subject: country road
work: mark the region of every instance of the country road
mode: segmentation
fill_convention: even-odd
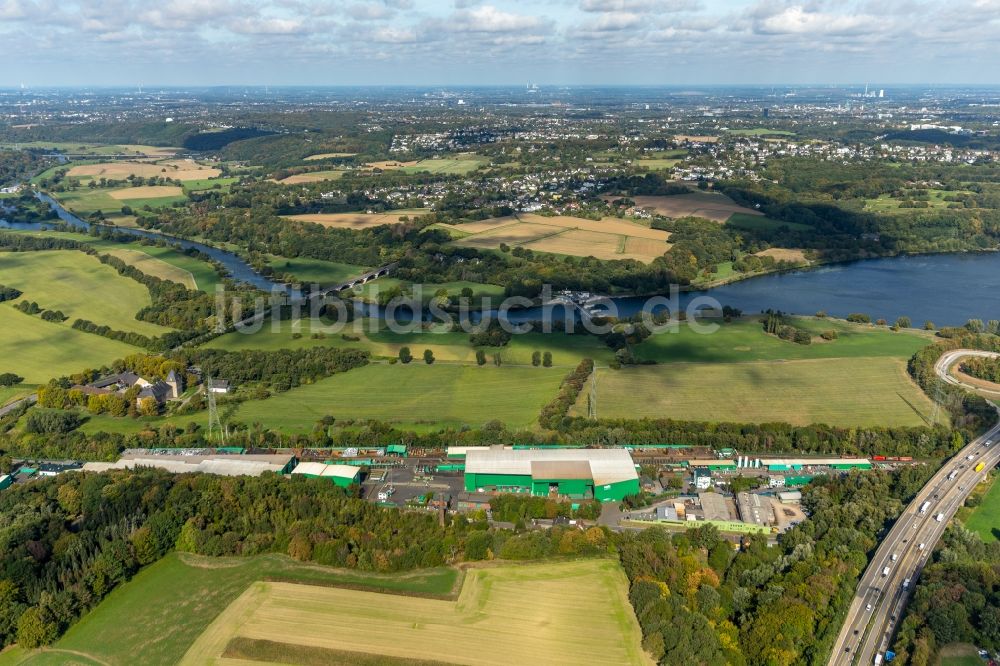
[[[829,661],[830,666],[867,665],[881,662],[902,619],[904,610],[931,552],[949,522],[975,487],[1000,460],[1000,422],[984,435],[971,442],[943,465],[906,508],[884,538],[860,580],[853,600]],[[997,353],[974,350],[957,350],[944,354],[934,367],[938,375],[950,384],[970,388],[947,373],[958,359],[965,356],[1000,357]]]
[[[26,402],[30,404],[37,402],[37,394],[32,394],[21,399],[12,402],[0,408],[0,419],[19,407],[21,404]]]

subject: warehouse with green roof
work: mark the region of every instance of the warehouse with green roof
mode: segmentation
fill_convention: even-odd
[[[499,449],[467,450],[465,468],[465,490],[469,492],[496,492],[529,493],[535,496],[557,496],[578,499],[595,499],[601,501],[619,501],[630,495],[638,494],[640,490],[638,474],[629,452],[623,449],[550,449],[516,450]]]

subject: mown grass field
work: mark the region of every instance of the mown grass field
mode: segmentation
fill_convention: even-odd
[[[290,273],[303,284],[314,284],[327,285],[343,281],[362,274],[368,269],[362,266],[308,258],[289,258],[272,256],[268,263],[274,270],[284,273]]]
[[[976,533],[986,542],[1000,541],[1000,483],[996,483],[996,476],[994,475],[989,488],[982,497],[980,505],[971,511],[971,513],[964,521],[966,528]]]
[[[147,245],[138,242],[122,243],[105,240],[82,233],[72,232],[33,230],[12,232],[41,237],[59,238],[87,243],[102,253],[109,253],[119,250],[128,250],[140,252],[171,265],[193,276],[198,289],[214,294],[216,286],[224,281],[211,264],[187,255],[169,246]]]
[[[217,178],[209,178],[183,181],[183,188],[185,192],[191,192],[215,189],[217,184],[219,190],[228,191],[234,183],[236,183],[239,179],[235,177],[219,177]]]
[[[367,165],[385,171],[399,170],[408,173],[428,172],[436,174],[449,175],[465,175],[489,163],[487,158],[478,157],[474,154],[459,154],[451,157],[431,158],[408,162],[390,161],[372,163]]]
[[[23,664],[34,666],[68,662],[57,659],[76,658],[72,653],[88,655],[96,662],[110,666],[172,666],[178,663],[205,628],[255,581],[270,579],[317,585],[363,586],[380,591],[445,595],[452,593],[459,576],[458,570],[447,568],[431,569],[396,575],[383,575],[304,564],[279,555],[267,555],[250,558],[212,558],[173,553],[138,573],[130,582],[115,590],[96,608],[75,625],[47,652],[0,654],[0,666]]]
[[[476,347],[470,342],[468,334],[461,332],[438,332],[423,330],[410,333],[395,333],[367,319],[348,325],[343,331],[334,333],[327,323],[319,320],[315,328],[307,318],[296,327],[289,321],[280,321],[276,331],[268,321],[259,331],[247,334],[235,332],[218,337],[206,343],[205,347],[232,351],[253,349],[266,350],[305,348],[320,346],[346,347],[364,349],[379,357],[396,358],[402,346],[409,346],[416,357],[429,347],[438,361],[471,364],[476,362]],[[515,336],[505,347],[481,347],[492,365],[494,354],[500,354],[502,365],[531,365],[533,352],[551,352],[554,367],[574,368],[583,358],[591,358],[609,364],[613,358],[613,351],[597,338],[589,335],[574,335],[529,333]],[[317,339],[312,337],[313,332],[323,332],[323,338]],[[342,334],[360,339],[356,341],[343,339]],[[300,337],[292,337],[299,332]]]
[[[939,666],[984,666],[987,662],[980,657],[975,646],[965,643],[952,643],[941,648],[940,653]]]
[[[197,289],[197,285],[192,274],[169,263],[154,257],[143,251],[128,248],[108,249],[109,254],[136,268],[147,275],[181,284],[192,290]]]
[[[130,279],[118,275],[114,269],[100,262],[96,258],[74,250],[57,250],[18,253],[4,253],[0,266],[0,283],[23,291],[20,300],[36,301],[42,309],[59,310],[70,318],[61,325],[68,327],[75,318],[84,318],[117,330],[132,331],[155,337],[171,329],[134,319],[136,312],[151,303],[146,287]]]
[[[55,377],[105,365],[115,360],[142,351],[135,347],[99,336],[77,331],[71,328],[65,323],[59,324],[45,321],[35,315],[28,315],[15,310],[10,303],[0,304],[0,330],[4,330],[4,339],[0,361],[0,373],[13,372],[25,378],[25,384],[42,384]]]
[[[892,357],[905,360],[933,341],[925,334],[914,331],[893,332],[889,329],[849,324],[839,320],[808,318],[794,318],[795,326],[809,330],[815,338],[812,345],[803,345],[785,341],[764,332],[757,317],[720,325],[716,333],[700,334],[682,321],[677,333],[665,332],[651,336],[633,349],[637,357],[664,363],[680,362],[691,363],[731,363],[735,362],[862,357]],[[818,339],[819,334],[828,330],[836,331],[838,338],[829,342]]]
[[[554,368],[471,366],[438,364],[426,365],[421,358],[423,347],[413,347],[414,361],[408,365],[375,364],[346,372],[260,400],[245,401],[233,412],[232,419],[246,423],[260,423],[266,427],[291,432],[310,430],[321,417],[331,415],[338,419],[375,419],[400,424],[419,424],[441,426],[481,425],[496,418],[512,427],[527,427],[534,423],[542,407],[554,397],[566,371]]]
[[[219,657],[238,655],[256,660],[270,641],[289,645],[293,654],[303,647],[328,651],[327,663],[335,663],[347,655],[382,656],[388,664],[396,659],[481,665],[506,664],[645,664],[650,662],[642,650],[639,627],[627,597],[627,581],[618,564],[608,559],[570,562],[502,566],[469,570],[457,602],[276,582],[256,582],[203,632],[180,664],[224,663]]]
[[[946,209],[955,202],[945,201],[945,197],[965,195],[972,195],[972,192],[963,190],[950,191],[931,189],[927,191],[927,199],[917,199],[927,204],[927,208],[920,208],[902,207],[901,204],[909,197],[894,197],[888,194],[883,194],[876,198],[864,200],[864,209],[885,213],[909,215],[922,210],[937,209]]]
[[[627,367],[620,370],[599,369],[597,381],[597,416],[603,418],[665,418],[717,422],[785,422],[797,425],[820,423],[842,426],[925,426],[934,412],[933,403],[907,375],[905,360],[888,357],[859,357],[779,362],[711,363],[676,363],[654,366]],[[572,412],[586,416],[589,390],[582,392]]]
[[[171,206],[176,202],[187,202],[187,197],[182,194],[167,196],[143,197],[120,199],[113,197],[113,193],[120,192],[121,188],[84,188],[61,192],[55,192],[51,195],[67,209],[76,214],[84,217],[99,210],[111,221],[122,216],[121,209],[124,205],[136,210],[148,205],[152,209]]]
[[[3,406],[12,401],[20,398],[33,392],[33,385],[21,383],[12,387],[0,387],[0,406]],[[0,372],[6,372],[10,370],[0,370]]]

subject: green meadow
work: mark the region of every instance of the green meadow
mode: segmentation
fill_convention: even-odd
[[[245,558],[211,558],[174,552],[142,570],[130,581],[117,588],[92,611],[87,614],[50,648],[31,652],[17,650],[0,654],[0,666],[44,666],[50,664],[101,664],[105,666],[168,666],[178,663],[203,630],[253,582],[267,580],[327,586],[348,586],[384,592],[428,594],[446,596],[453,593],[460,579],[460,571],[452,568],[437,568],[392,575],[331,568],[308,563],[300,563],[284,556],[271,554]]]
[[[814,318],[794,318],[794,326],[809,330],[815,338],[813,344],[803,345],[786,341],[765,333],[758,318],[752,317],[726,324],[722,323],[714,333],[701,334],[685,322],[680,322],[676,333],[667,331],[649,337],[633,349],[638,358],[663,363],[733,363],[737,362],[866,357],[893,357],[906,360],[931,341],[926,334],[915,331],[893,331],[884,327],[854,325],[838,320]],[[835,331],[838,337],[831,342],[817,338],[824,331]]]
[[[119,276],[113,268],[102,263],[96,258],[75,250],[58,250],[33,252],[4,253],[0,266],[0,283],[23,291],[20,300],[36,301],[42,309],[61,310],[69,319],[61,325],[68,327],[75,318],[83,318],[117,330],[130,331],[152,336],[161,335],[171,329],[135,319],[135,314],[142,308],[151,304],[147,287],[130,279]]]
[[[2,303],[0,307],[0,329],[6,332],[0,362],[0,373],[13,372],[25,378],[26,384],[42,384],[55,377],[105,365],[117,359],[143,351],[135,347],[99,336],[73,330],[66,322],[59,324],[45,321],[36,315],[28,315],[15,310],[10,303]]]
[[[554,397],[566,371],[554,368],[475,366],[440,364],[426,365],[420,357],[423,349],[414,348],[414,362],[407,365],[374,364],[342,373],[265,399],[242,402],[232,415],[233,420],[288,432],[308,431],[325,415],[339,419],[376,419],[397,424],[459,427],[466,425],[476,426],[497,419],[515,428],[525,428],[533,425],[542,407]]]
[[[223,280],[212,264],[190,256],[170,246],[148,245],[137,241],[126,243],[105,240],[83,233],[55,231],[41,231],[34,230],[14,232],[33,236],[59,238],[87,243],[102,253],[120,249],[127,249],[141,252],[191,273],[196,282],[198,289],[214,294],[216,286],[223,284]]]

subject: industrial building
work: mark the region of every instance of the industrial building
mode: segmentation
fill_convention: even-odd
[[[630,495],[638,494],[640,490],[638,474],[629,452],[623,449],[541,449],[521,450],[499,449],[470,449],[466,449],[465,488],[466,492],[489,491],[527,493],[537,496],[559,496],[577,499],[592,498],[602,501],[619,501]]]
[[[138,467],[148,467],[161,469],[175,473],[199,472],[230,476],[258,476],[267,471],[283,474],[289,473],[295,465],[296,459],[290,455],[180,455],[141,453],[125,453],[118,461],[113,463],[97,462],[88,462],[83,465],[83,470],[99,472],[115,469],[132,469]]]
[[[799,471],[806,468],[824,467],[844,471],[855,469],[869,470],[873,468],[870,459],[860,458],[777,458],[775,459],[766,459],[762,461],[767,470],[771,472],[782,471]]]
[[[331,464],[316,462],[302,462],[291,471],[292,476],[298,475],[310,478],[321,478],[330,480],[336,485],[345,488],[353,484],[360,484],[360,478],[361,468],[356,466],[339,464]]]

